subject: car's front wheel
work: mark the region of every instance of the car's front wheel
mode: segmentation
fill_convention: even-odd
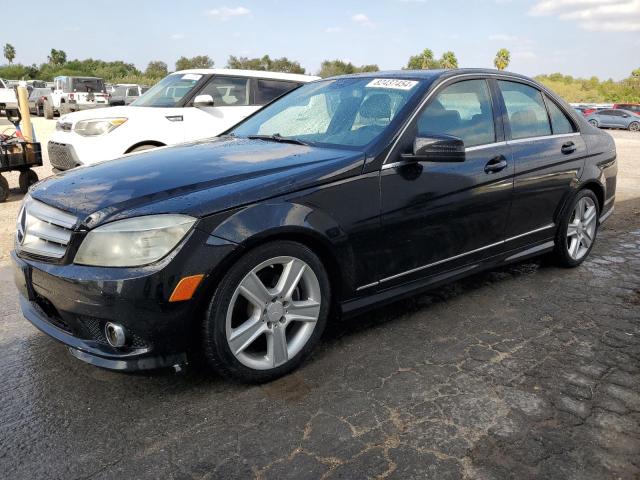
[[[589,121],[589,122],[592,126],[597,127],[599,127],[599,124],[597,120],[593,119],[592,119],[590,120]]]
[[[630,123],[628,129],[631,131],[640,131],[640,122],[637,122],[635,121]]]
[[[587,257],[594,245],[598,229],[599,205],[596,195],[590,189],[585,189],[578,192],[561,218],[555,241],[555,255],[559,265],[566,267],[575,267],[581,264]]]
[[[233,265],[220,282],[210,302],[203,326],[204,353],[210,365],[225,375],[246,382],[260,382],[269,381],[288,373],[297,367],[308,356],[319,341],[327,320],[331,296],[328,275],[318,256],[306,246],[292,241],[280,241],[261,245],[244,255]]]

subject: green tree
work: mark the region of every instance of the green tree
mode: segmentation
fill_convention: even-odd
[[[212,68],[215,62],[207,55],[201,55],[188,58],[183,56],[179,58],[176,62],[176,70],[199,69],[197,68],[203,69]]]
[[[4,56],[8,61],[8,62],[11,66],[16,55],[16,51],[14,46],[8,43],[4,45]]]
[[[359,67],[354,65],[350,62],[346,62],[337,59],[335,60],[326,60],[322,62],[318,75],[324,78],[333,76],[357,73],[366,72],[374,72],[379,71],[379,66],[374,64],[364,65]]]
[[[444,69],[454,69],[458,68],[458,60],[453,51],[448,51],[443,53],[440,62],[440,67]]]
[[[632,77],[639,78],[640,78],[640,68],[638,68],[632,71]]]
[[[494,62],[495,67],[499,70],[505,70],[508,66],[510,62],[510,51],[505,48],[501,48],[497,53]]]
[[[166,63],[161,61],[150,61],[145,71],[145,76],[152,78],[158,78],[156,79],[164,78],[168,73],[168,68]]]
[[[435,69],[440,68],[440,64],[434,57],[433,51],[429,48],[425,48],[421,53],[410,57],[407,64],[407,69],[416,70]]]
[[[268,54],[258,58],[237,57],[232,55],[228,58],[227,68],[253,70],[270,71],[290,73],[305,74],[305,69],[296,61],[290,60],[286,57],[271,59]]]
[[[67,57],[66,53],[62,50],[51,49],[50,54],[47,58],[48,58],[48,62],[53,65],[63,65],[67,62]]]

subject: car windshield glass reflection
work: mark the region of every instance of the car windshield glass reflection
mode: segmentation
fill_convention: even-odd
[[[200,74],[174,74],[166,77],[161,81],[150,89],[131,104],[133,106],[156,107],[175,107],[182,99],[186,95],[190,92],[202,77]]]
[[[249,119],[231,132],[234,136],[247,137],[261,136],[293,139],[311,144],[344,147],[362,147],[372,142],[384,132],[418,90],[419,81],[394,79],[356,78],[339,79],[316,82],[303,86],[270,105]]]

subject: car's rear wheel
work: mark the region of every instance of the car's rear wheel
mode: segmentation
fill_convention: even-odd
[[[210,302],[203,326],[204,353],[210,365],[226,376],[246,382],[260,382],[269,381],[291,372],[308,356],[319,341],[326,323],[330,302],[330,288],[327,273],[319,258],[307,247],[296,242],[282,241],[261,245],[242,257],[233,265],[220,282]]]
[[[630,124],[628,128],[631,131],[640,131],[640,122],[635,122],[635,121],[631,123]]]
[[[563,215],[556,235],[555,246],[555,256],[560,266],[575,267],[581,264],[588,256],[595,243],[598,228],[599,210],[599,204],[596,195],[590,189],[585,189],[578,192]]]
[[[145,145],[140,145],[130,150],[128,153],[140,152],[148,150],[157,148],[157,145],[147,144],[143,144]]]
[[[592,119],[590,120],[589,121],[589,122],[592,126],[597,127],[599,126],[599,124],[597,120],[593,119]]]

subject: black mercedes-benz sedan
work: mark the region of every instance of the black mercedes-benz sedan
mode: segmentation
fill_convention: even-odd
[[[613,138],[590,125],[567,104],[538,83],[520,75],[488,70],[382,72],[325,79],[306,84],[257,112],[219,138],[150,151],[70,171],[37,183],[26,197],[18,219],[14,262],[24,315],[39,329],[67,345],[75,357],[104,368],[128,370],[185,365],[194,351],[220,373],[245,381],[267,381],[295,369],[318,343],[328,318],[352,314],[485,269],[549,253],[564,267],[578,267],[590,253],[600,224],[613,212],[617,167]]]

